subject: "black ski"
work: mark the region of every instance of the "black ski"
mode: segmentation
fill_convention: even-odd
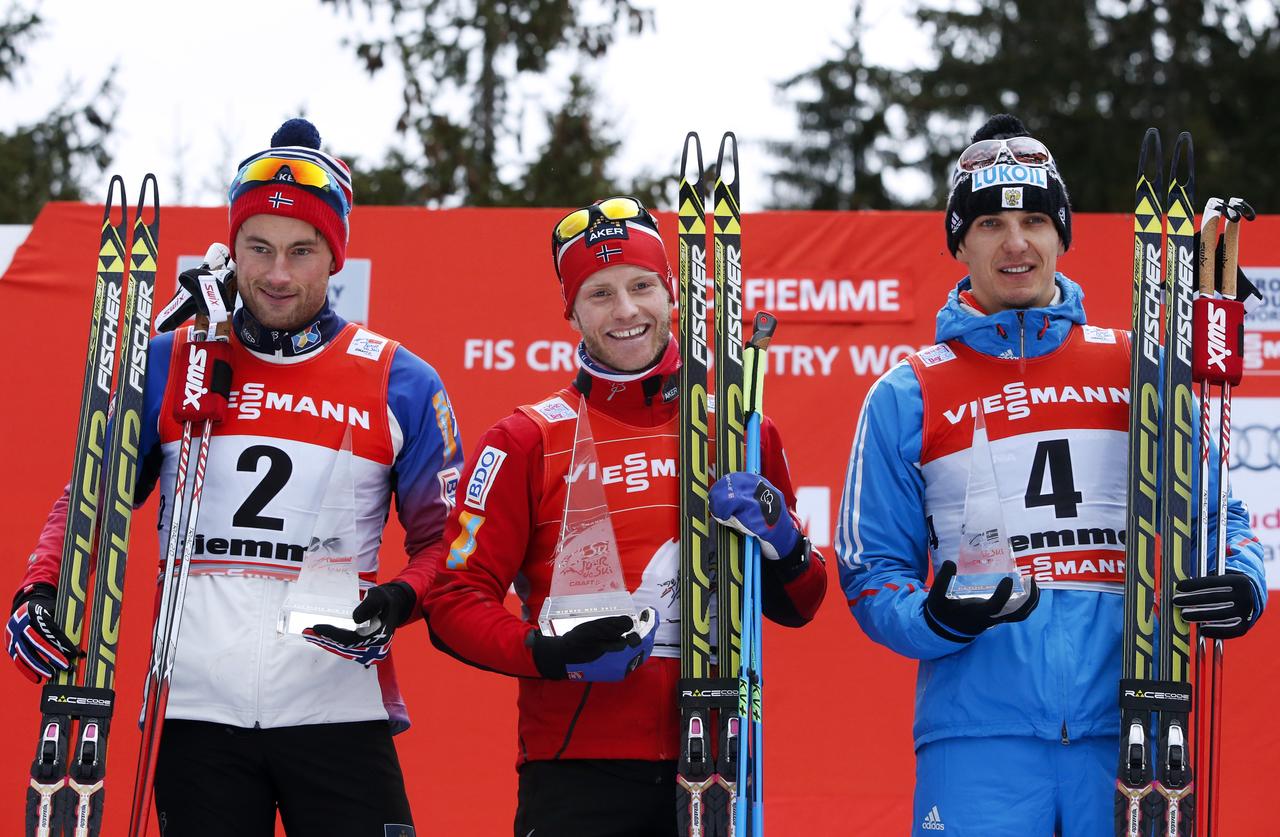
[[[727,132],[722,138],[718,154],[713,199],[713,252],[715,333],[714,337],[716,477],[744,470],[745,415],[744,390],[741,219],[739,200],[738,152],[735,134]],[[726,526],[716,526],[717,559],[717,663],[720,679],[736,678],[740,667],[745,536]],[[738,761],[741,750],[742,721],[734,709],[722,708],[717,717],[716,785],[708,792],[708,814],[717,835],[732,837],[738,833],[734,807],[737,794]]]
[[[1159,705],[1150,686],[1156,676],[1154,638],[1158,479],[1160,447],[1160,357],[1162,290],[1162,150],[1159,132],[1149,128],[1141,146],[1135,192],[1133,290],[1126,557],[1120,698],[1121,716],[1120,748],[1115,806],[1117,836],[1124,837],[1150,837],[1152,776],[1150,736],[1151,712]]]
[[[712,671],[710,534],[708,500],[711,470],[708,458],[708,374],[710,346],[707,339],[706,232],[702,154],[698,135],[690,132],[682,154],[678,217],[679,344],[682,361],[679,378],[680,564],[681,676],[678,688],[681,717],[680,753],[677,770],[677,822],[679,834],[689,837],[708,837],[704,794],[715,784],[710,712],[717,704],[717,691]],[[691,181],[688,163],[696,161],[696,170]],[[736,701],[736,681],[732,693]]]
[[[1166,208],[1166,293],[1164,371],[1162,523],[1161,530],[1160,635],[1160,690],[1171,698],[1168,704],[1158,709],[1158,744],[1154,783],[1157,832],[1168,837],[1191,837],[1194,830],[1194,793],[1189,716],[1192,702],[1190,678],[1191,651],[1189,626],[1171,602],[1176,583],[1191,576],[1195,537],[1193,467],[1196,412],[1192,389],[1192,317],[1198,254],[1195,241],[1194,204],[1194,155],[1191,134],[1184,132],[1178,136],[1173,151]]]

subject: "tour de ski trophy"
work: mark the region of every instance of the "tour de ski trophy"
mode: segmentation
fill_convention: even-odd
[[[372,632],[380,626],[369,624],[362,629],[351,618],[352,612],[359,603],[359,577],[356,561],[358,550],[355,516],[353,463],[350,426],[335,458],[297,579],[292,583],[280,610],[276,631],[285,638],[303,641],[302,631],[317,624],[329,624],[341,629]]]
[[[999,615],[1007,614],[1017,609],[1025,600],[1027,592],[1009,544],[995,474],[995,460],[988,437],[984,412],[979,401],[974,430],[956,572],[947,590],[947,597],[952,599],[989,598],[1003,579],[1009,578],[1013,581],[1012,593]]]
[[[565,503],[561,529],[554,557],[554,566],[550,590],[539,615],[539,626],[545,635],[562,636],[580,623],[603,617],[624,615],[636,620],[637,609],[626,586],[618,554],[617,543],[600,477],[600,469],[584,398],[578,408],[573,452],[567,480]]]

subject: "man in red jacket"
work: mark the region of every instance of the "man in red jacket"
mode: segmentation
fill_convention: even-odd
[[[566,215],[553,232],[553,251],[567,318],[582,337],[577,353],[580,369],[571,384],[537,403],[523,406],[482,434],[468,463],[444,537],[450,547],[424,605],[434,644],[468,664],[520,678],[517,835],[675,835],[675,776],[679,742],[679,516],[677,371],[681,360],[670,328],[675,286],[654,218],[633,198],[610,198]],[[543,635],[536,623],[549,589],[565,503],[579,408],[584,398],[626,587],[642,616],[596,618],[561,636]],[[797,627],[812,619],[826,590],[825,564],[803,535],[792,511],[795,499],[777,428],[766,418],[761,429],[763,475],[729,474],[712,488],[711,507],[716,519],[761,538],[764,614],[779,624]],[[522,617],[513,616],[502,603],[512,584],[522,603]],[[779,493],[786,500],[787,514],[770,503]]]

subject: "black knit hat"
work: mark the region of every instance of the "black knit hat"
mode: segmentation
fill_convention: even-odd
[[[994,165],[971,172],[957,171],[954,176],[945,219],[948,248],[955,256],[971,224],[980,216],[1008,210],[1042,212],[1050,216],[1058,232],[1065,252],[1071,242],[1071,210],[1066,187],[1054,162],[1044,167],[1021,164],[1011,158]],[[972,137],[971,143],[989,139],[1006,139],[1030,135],[1021,121],[1013,115],[999,114],[990,118]]]

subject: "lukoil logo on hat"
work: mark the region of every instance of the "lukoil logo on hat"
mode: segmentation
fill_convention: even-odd
[[[1047,172],[1045,168],[1020,165],[997,165],[973,172],[971,189],[975,192],[990,186],[1020,184],[1036,186],[1043,189],[1048,189]]]

